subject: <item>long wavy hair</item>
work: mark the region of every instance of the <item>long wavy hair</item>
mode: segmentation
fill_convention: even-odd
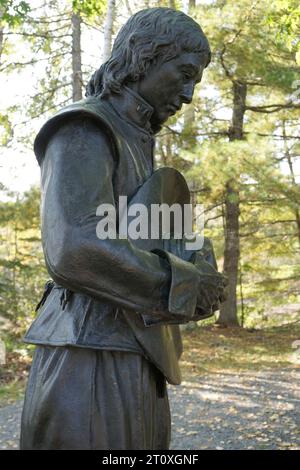
[[[120,93],[122,88],[126,83],[139,81],[144,76],[151,65],[168,61],[176,57],[183,52],[195,52],[206,56],[208,65],[211,59],[211,53],[209,43],[200,26],[190,17],[180,11],[161,7],[142,10],[131,16],[119,32],[115,40],[110,58],[93,74],[86,87],[86,96],[96,96],[103,97],[112,93]]]

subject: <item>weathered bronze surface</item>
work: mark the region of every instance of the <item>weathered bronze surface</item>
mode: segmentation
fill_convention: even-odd
[[[26,334],[25,341],[38,345],[30,373],[22,419],[21,449],[167,449],[170,441],[170,418],[166,383],[179,384],[181,379],[178,363],[182,350],[179,324],[204,318],[213,314],[222,299],[224,283],[222,275],[218,273],[211,243],[206,239],[203,249],[197,252],[187,251],[181,242],[159,240],[155,246],[151,240],[110,239],[98,240],[96,229],[99,218],[96,214],[97,206],[105,203],[117,206],[119,195],[127,196],[130,203],[177,203],[182,205],[189,202],[189,192],[183,177],[174,169],[153,170],[154,136],[168,118],[192,100],[194,90],[210,60],[209,44],[199,25],[183,13],[167,8],[142,10],[129,19],[117,36],[110,59],[95,72],[87,87],[87,98],[61,110],[43,126],[35,140],[35,153],[41,168],[42,184],[42,238],[46,265],[51,277],[39,306],[39,315]]]

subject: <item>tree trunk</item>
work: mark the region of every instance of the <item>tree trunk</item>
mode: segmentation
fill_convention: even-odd
[[[220,314],[217,323],[226,326],[239,326],[237,314],[237,297],[238,271],[240,251],[239,228],[239,192],[235,180],[231,179],[226,183],[225,204],[225,239],[224,262],[224,272],[228,279],[228,299],[221,305]],[[245,83],[237,82],[233,82],[233,104],[232,123],[229,131],[230,141],[239,140],[243,139],[243,128],[247,88]]]
[[[113,27],[115,12],[115,0],[108,0],[107,3],[107,12],[105,26],[104,35],[104,39],[103,60],[104,62],[108,60],[111,54],[112,44]]]
[[[286,136],[286,130],[285,121],[283,121],[283,134],[284,146],[285,156],[287,159],[288,164],[292,181],[293,186],[297,186],[296,178],[295,175],[293,162],[289,147],[288,146]],[[297,228],[297,233],[299,245],[300,247],[300,213],[299,208],[295,208],[294,212],[295,216],[295,220]]]
[[[193,127],[193,126],[195,122],[195,109],[193,103],[189,104],[184,113],[184,128]],[[196,1],[194,0],[189,0],[188,3],[188,15],[192,15],[196,6]],[[174,1],[174,9],[176,8],[175,3]],[[196,138],[195,136],[194,141],[196,144]]]
[[[193,105],[194,104],[189,104],[186,108],[184,112],[184,131],[182,132],[193,132],[194,128],[195,120],[195,109]],[[196,144],[196,137],[193,138],[193,139]]]
[[[195,128],[195,109],[193,103],[190,103],[189,105],[185,107],[184,112],[184,117],[183,134],[187,135],[189,136],[188,143],[189,146],[196,145],[197,141],[195,135],[191,140],[191,133],[194,133]],[[194,9],[195,7],[195,0],[189,0],[188,3],[188,14],[192,14],[193,7]],[[173,7],[175,10],[175,2],[172,3],[174,3]]]
[[[81,18],[79,13],[74,13],[73,11],[71,20],[72,22],[72,98],[73,102],[78,101],[82,99],[82,75],[81,52]]]

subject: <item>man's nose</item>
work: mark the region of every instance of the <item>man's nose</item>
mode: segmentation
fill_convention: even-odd
[[[194,91],[194,83],[190,82],[185,84],[181,92],[180,97],[183,103],[184,103],[188,104],[192,102],[193,95]]]

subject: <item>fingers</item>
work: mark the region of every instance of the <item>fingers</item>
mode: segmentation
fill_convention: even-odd
[[[227,297],[227,293],[225,287],[228,283],[222,274],[218,273],[213,274],[215,275],[201,275],[199,282],[199,292],[197,306],[201,308],[206,311],[213,309],[213,311],[220,309],[220,304],[225,301]]]

